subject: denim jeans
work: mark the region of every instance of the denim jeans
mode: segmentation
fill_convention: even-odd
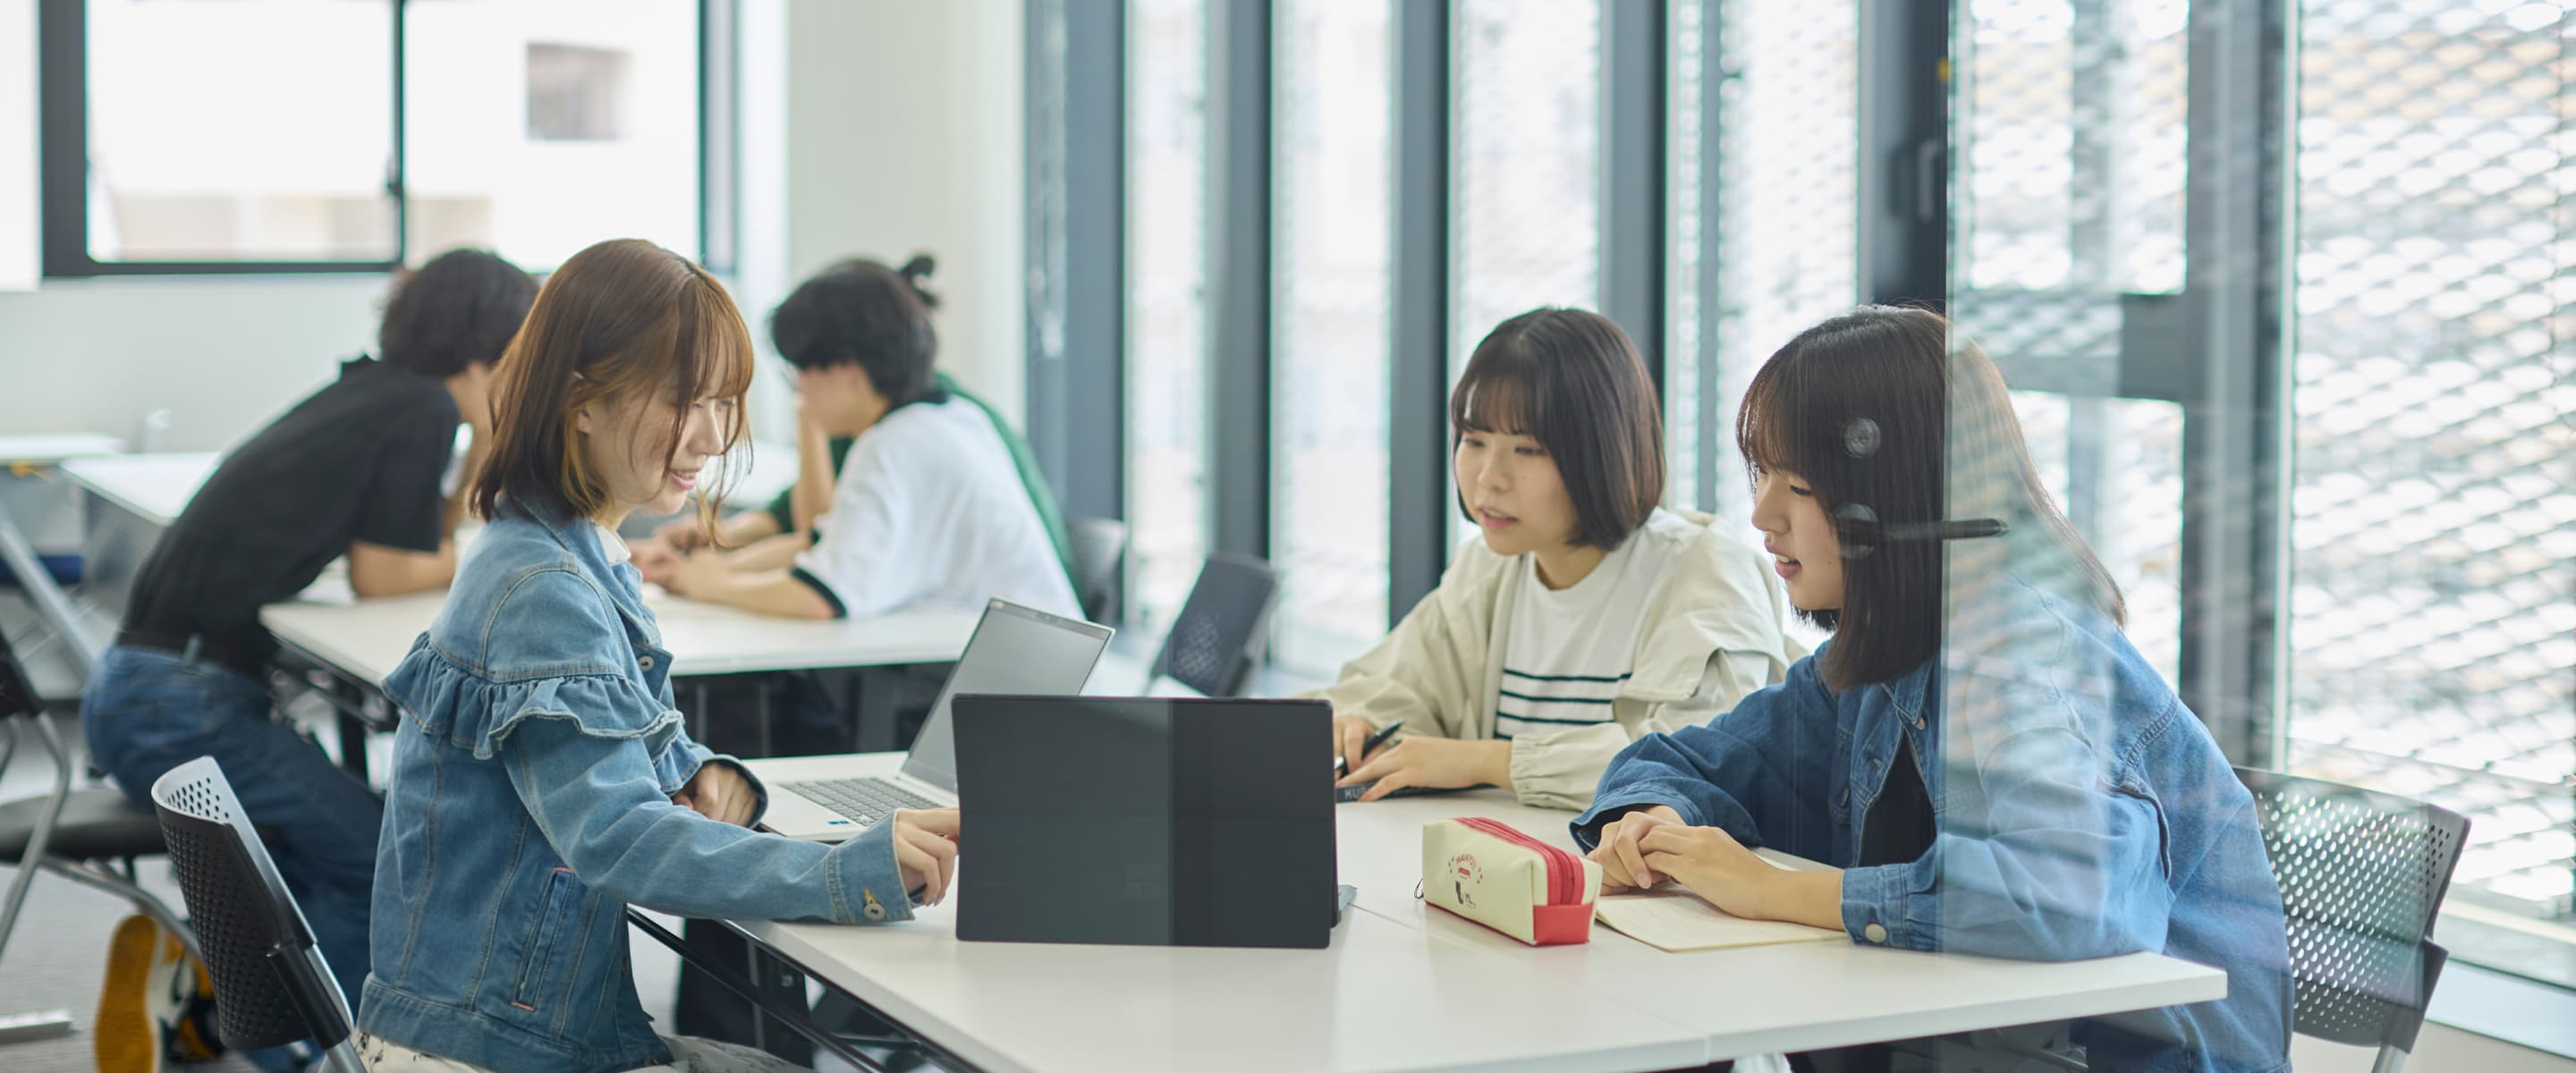
[[[82,720],[92,761],[109,772],[129,797],[149,808],[151,784],[166,772],[201,756],[213,756],[254,825],[353,1009],[369,971],[369,910],[383,806],[379,797],[289,724],[274,721],[267,684],[220,664],[155,649],[119,646],[109,649],[95,667],[84,694]]]

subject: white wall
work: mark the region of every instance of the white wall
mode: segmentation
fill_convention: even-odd
[[[746,104],[766,111],[746,118],[746,152],[771,155],[745,164],[745,259],[736,289],[756,330],[793,280],[842,256],[865,253],[898,261],[918,248],[938,254],[944,365],[1010,415],[1021,413],[1021,6],[1014,3],[919,4],[900,0],[753,0],[744,28],[768,37],[746,45]],[[217,449],[231,444],[331,375],[336,361],[369,346],[382,279],[374,276],[118,278],[45,282],[32,293],[0,293],[0,434],[95,430],[133,438],[148,412],[172,411],[165,450]],[[15,104],[0,86],[0,140],[20,115],[32,131],[32,97]],[[15,240],[0,226],[0,266],[34,254],[32,233]],[[33,15],[31,0],[0,0],[0,20]],[[0,72],[25,70],[0,58]],[[0,145],[0,173],[12,161]]]
[[[46,282],[34,292],[0,293],[0,434],[96,431],[134,439],[147,412],[166,408],[172,417],[163,450],[209,450],[228,446],[334,374],[337,360],[371,348],[381,275],[311,277],[113,278]]]
[[[921,3],[916,0],[790,0],[787,174],[789,214],[786,262],[791,281],[850,254],[869,255],[896,265],[917,249],[935,253],[940,267],[932,286],[943,295],[941,364],[1007,414],[1023,413],[1022,5],[1008,2]]]

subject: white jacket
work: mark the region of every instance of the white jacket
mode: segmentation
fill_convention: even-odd
[[[1613,723],[1514,736],[1509,770],[1519,799],[1527,805],[1578,810],[1587,806],[1608,760],[1640,735],[1699,724],[1733,707],[1747,693],[1782,680],[1791,659],[1782,626],[1788,606],[1782,585],[1758,552],[1715,526],[1715,518],[1694,512],[1673,511],[1696,527],[1679,551],[1666,585],[1647,609],[1629,679],[1613,700]],[[1440,582],[1377,647],[1346,664],[1334,686],[1309,695],[1331,701],[1336,716],[1363,715],[1374,727],[1403,719],[1405,733],[1484,740],[1494,736],[1498,695],[1522,558],[1497,556],[1477,537],[1462,546]],[[1641,526],[1630,540],[1670,539]]]

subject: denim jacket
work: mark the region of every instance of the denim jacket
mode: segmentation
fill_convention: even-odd
[[[729,763],[687,737],[667,680],[670,661],[632,565],[611,562],[594,523],[541,517],[512,507],[480,534],[439,616],[384,685],[401,710],[373,895],[372,962],[358,1027],[392,1042],[499,1071],[618,1071],[672,1061],[638,1002],[628,963],[627,903],[694,917],[878,921],[909,917],[886,823],[838,846],[798,841],[716,822],[670,800],[706,762]]]
[[[1595,847],[1604,823],[1626,809],[1671,805],[1691,826],[1719,826],[1740,841],[1843,867],[1842,925],[1855,942],[2056,962],[2152,950],[2228,971],[2226,999],[2078,1022],[2074,1034],[2097,1070],[2285,1070],[2292,997],[2281,898],[2268,865],[2251,798],[2207,731],[2107,619],[2011,582],[1994,630],[1950,629],[1942,656],[1898,678],[1832,693],[1817,669],[1830,644],[1792,666],[1784,683],[1757,692],[1706,725],[1641,738],[1610,763],[1590,808],[1572,822],[1578,843]],[[1865,822],[1908,743],[1931,801],[1936,831],[1930,850],[1914,861],[1855,868]]]

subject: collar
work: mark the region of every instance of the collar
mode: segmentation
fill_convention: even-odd
[[[600,542],[603,555],[612,566],[630,562],[632,558],[631,548],[617,532],[594,521],[592,525]]]
[[[1919,720],[1923,713],[1933,662],[1928,661],[1899,678],[1878,684],[1886,692],[1890,701],[1900,715],[1911,721]]]

